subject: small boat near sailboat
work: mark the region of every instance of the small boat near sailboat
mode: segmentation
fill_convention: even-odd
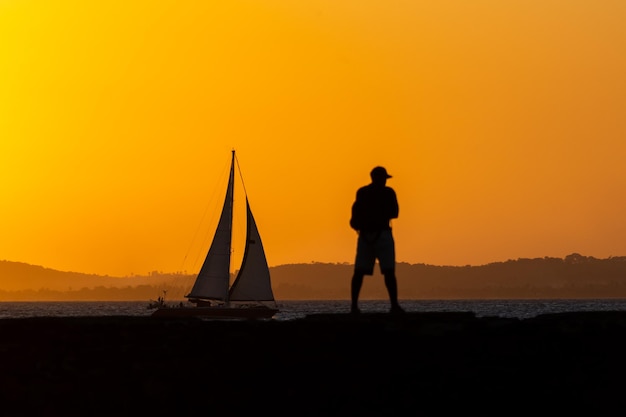
[[[231,159],[228,184],[221,214],[209,251],[190,291],[185,297],[191,305],[168,306],[163,302],[157,305],[151,317],[178,318],[186,317],[238,319],[267,319],[273,317],[279,310],[272,291],[270,272],[259,232],[246,193],[246,225],[247,229],[244,253],[240,268],[232,284],[230,270],[231,262],[235,165],[237,161],[233,149]]]

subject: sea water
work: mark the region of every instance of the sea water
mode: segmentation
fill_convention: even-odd
[[[543,314],[584,311],[626,311],[626,299],[589,299],[565,300],[561,299],[543,300],[501,300],[400,300],[401,304],[407,312],[473,312],[477,317],[489,316],[524,319]],[[95,302],[0,302],[0,318],[100,316],[149,316],[153,310],[147,308],[148,301],[129,301],[121,302],[109,301]],[[346,300],[305,300],[293,301],[278,301],[280,311],[273,320],[294,320],[311,314],[346,313],[350,312],[350,302]],[[359,305],[362,312],[369,313],[389,311],[389,300],[362,300]]]

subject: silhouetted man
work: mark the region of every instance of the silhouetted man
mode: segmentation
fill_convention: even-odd
[[[362,286],[364,275],[372,275],[376,260],[378,260],[390,300],[392,313],[405,313],[398,303],[397,282],[395,274],[395,245],[390,224],[391,219],[398,218],[399,208],[395,191],[390,187],[386,186],[387,179],[391,177],[383,167],[377,166],[370,173],[372,182],[358,189],[355,201],[352,206],[350,226],[358,232],[357,248],[354,273],[351,283],[351,313],[360,313],[358,306],[359,294]]]

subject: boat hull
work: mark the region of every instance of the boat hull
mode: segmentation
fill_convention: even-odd
[[[233,307],[165,307],[156,309],[151,315],[152,317],[163,318],[195,318],[224,319],[268,319],[273,317],[279,310],[274,308],[258,307],[243,308]]]

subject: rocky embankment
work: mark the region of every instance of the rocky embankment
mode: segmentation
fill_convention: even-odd
[[[0,405],[3,416],[157,416],[239,416],[262,415],[311,416],[560,415],[621,415],[626,409],[626,312],[586,312],[539,316],[531,319],[477,318],[471,313],[410,313],[399,317],[383,314],[343,315],[315,315],[292,321],[240,321],[163,320],[146,317],[33,318],[0,320]]]

